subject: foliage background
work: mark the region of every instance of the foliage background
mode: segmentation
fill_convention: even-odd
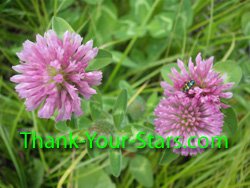
[[[250,187],[250,152],[249,148],[250,93],[250,0],[244,0],[130,0],[2,0],[0,6],[0,113],[0,187],[74,187],[229,187]],[[122,151],[90,150],[83,148],[76,150],[66,149],[62,150],[23,149],[23,140],[18,133],[20,129],[37,131],[42,135],[61,135],[72,129],[76,135],[83,135],[84,131],[88,129],[107,134],[115,130],[120,134],[127,131],[132,134],[140,128],[153,131],[153,110],[163,93],[159,83],[167,71],[166,65],[176,62],[177,58],[183,59],[187,63],[189,57],[194,57],[201,51],[204,57],[215,56],[215,62],[225,62],[221,69],[226,70],[232,79],[241,79],[238,85],[233,89],[234,96],[228,103],[235,109],[226,111],[225,132],[229,137],[229,149],[220,150],[211,149],[195,157],[187,157],[177,156],[169,151],[151,150],[136,150],[132,147]],[[85,41],[92,38],[97,46],[110,52],[113,58],[110,65],[103,68],[104,77],[102,86],[98,87],[100,94],[95,96],[89,101],[83,101],[85,116],[70,122],[57,124],[52,120],[43,120],[36,117],[36,113],[27,112],[22,101],[18,97],[14,89],[14,84],[10,83],[9,78],[15,73],[10,67],[19,63],[15,53],[21,50],[22,44],[26,39],[34,41],[36,33],[42,34],[52,26],[52,16],[57,16],[66,20],[74,30],[83,36]],[[125,113],[117,116],[119,122],[114,125],[112,116],[117,108]],[[235,71],[235,65],[242,67],[242,79],[240,71]],[[119,123],[121,116],[123,121]]]

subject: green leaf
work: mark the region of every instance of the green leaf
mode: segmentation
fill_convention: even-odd
[[[85,17],[85,22],[83,22],[82,16],[81,18],[82,13],[82,9],[79,7],[75,7],[74,11],[73,12],[71,7],[67,8],[64,8],[66,9],[60,12],[60,16],[61,18],[65,18],[65,22],[66,20],[68,24],[69,22],[72,28],[76,28],[77,31],[79,28],[80,27],[84,27],[84,24],[88,22],[89,20],[88,21]],[[68,2],[72,0],[66,0]],[[80,25],[82,26],[79,26],[79,22],[80,22]],[[72,3],[76,3],[75,1]],[[83,38],[86,39],[86,37]],[[82,21],[78,21],[81,20],[82,20]],[[71,4],[70,6],[72,6]]]
[[[62,132],[67,132],[71,130],[67,125],[66,121],[60,121],[55,124],[56,129]]]
[[[70,120],[66,121],[67,126],[72,129],[78,129],[78,121],[76,116],[74,115],[73,115]]]
[[[174,12],[175,14],[175,16],[174,16],[177,21],[176,24],[178,28],[178,25],[180,25],[184,24],[186,28],[187,27],[191,26],[193,21],[193,15],[192,4],[190,0],[186,0],[181,3],[175,0],[168,0],[164,1],[164,8],[165,12]],[[178,31],[175,27],[175,32],[179,32]]]
[[[101,119],[103,110],[102,97],[100,94],[96,94],[92,96],[90,102],[90,106],[91,116],[93,120],[96,120]]]
[[[108,112],[109,111],[113,109],[114,104],[116,100],[116,97],[114,96],[109,96],[105,95],[107,96],[103,96],[103,107],[104,111]]]
[[[89,157],[91,158],[95,158],[101,154],[101,150],[99,149],[94,145],[93,148],[91,148],[87,147],[87,152]],[[89,147],[89,142],[88,145]]]
[[[58,11],[62,11],[66,9],[72,5],[75,1],[76,0],[59,0],[58,3],[59,6],[57,11],[60,12]],[[49,1],[53,3],[49,6],[53,6],[51,7],[55,6],[52,4],[55,2],[51,1]]]
[[[113,1],[105,1],[101,6],[94,11],[93,12],[90,16],[94,18],[95,24],[96,29],[93,29],[94,39],[95,37],[98,43],[99,44],[103,44],[108,43],[114,39],[113,37],[116,32],[116,26],[118,21],[117,18],[117,8]]]
[[[84,165],[84,163],[80,163],[76,171],[76,182],[75,182],[78,186],[75,187],[88,188],[101,188],[105,187],[110,188],[115,188],[115,186],[108,175],[98,166],[92,164],[88,166]]]
[[[120,20],[119,21],[117,25],[117,29],[115,35],[114,33],[115,38],[119,39],[120,40],[124,40],[132,38],[134,36],[136,36],[141,37],[145,35],[147,30],[146,31],[146,27],[141,27],[134,21],[134,17],[133,16],[129,16]]]
[[[130,125],[132,133],[132,137],[135,138],[136,138],[136,137],[139,131],[140,132],[144,132],[147,133],[143,136],[142,137],[143,139],[145,135],[145,139],[148,139],[146,138],[148,135],[152,135],[156,136],[157,134],[154,129],[153,127],[146,126],[139,124],[133,124],[131,125]]]
[[[141,184],[146,187],[152,187],[153,185],[153,175],[152,168],[151,164],[148,159],[143,156],[139,155],[135,156],[137,157],[132,158],[130,162],[129,169],[134,178]]]
[[[116,103],[113,110],[113,118],[115,125],[118,129],[121,128],[121,125],[125,115],[127,107],[127,92],[126,90],[122,90],[120,94],[117,99]]]
[[[94,5],[102,3],[103,0],[82,0],[88,4]]]
[[[225,117],[224,118],[224,122],[223,131],[227,133],[226,134],[230,137],[232,137],[236,134],[237,130],[237,126],[238,122],[237,121],[237,117],[235,112],[233,108],[226,108],[228,109],[223,109],[223,111],[221,112],[223,112]]]
[[[130,116],[133,120],[138,120],[143,117],[143,115],[145,111],[145,102],[143,98],[139,96],[137,96],[135,100],[128,106],[128,110],[127,111]]]
[[[116,177],[118,177],[120,175],[122,164],[122,154],[120,149],[112,149],[109,151],[109,155],[111,170],[112,174]]]
[[[129,159],[131,158],[124,156],[122,156],[122,165],[121,170],[124,170],[128,165]]]
[[[168,64],[162,67],[161,72],[161,74],[164,80],[165,81],[171,84],[172,84],[172,82],[170,78],[169,77],[170,72],[171,74],[171,69],[174,68],[176,68],[178,71],[178,65],[175,63],[172,63]]]
[[[131,68],[135,68],[139,66],[129,58],[127,57],[126,57],[123,62],[122,65],[123,66]],[[112,52],[114,62],[117,63],[122,59],[123,53],[116,51],[112,51],[111,54]]]
[[[145,46],[146,53],[148,54],[147,58],[148,60],[148,64],[149,66],[150,62],[152,62],[157,61],[166,49],[168,45],[165,40],[162,40],[162,38],[153,38],[149,37],[147,46]]]
[[[158,97],[156,92],[154,92],[154,94],[153,92],[147,100],[146,107],[146,108],[148,112],[152,111],[154,109],[158,102]]]
[[[178,158],[179,155],[176,154],[171,151],[172,150],[167,149],[165,150],[164,150],[160,159],[159,164],[162,165],[168,164],[172,162],[173,161]]]
[[[193,17],[192,4],[190,0],[185,0],[181,6],[182,6],[182,12],[181,17],[184,22],[186,26],[187,27],[191,26],[193,21]]]
[[[229,61],[220,62],[216,63],[214,67],[215,71],[216,71],[221,74],[221,75],[224,79],[225,82],[234,82],[234,87],[237,86],[241,79],[242,75],[242,71],[240,67],[233,61],[227,60]]]
[[[113,131],[114,125],[113,126],[112,116],[107,112],[103,112],[103,115],[106,115],[104,116],[100,119],[99,119],[94,122],[93,123],[92,128],[91,126],[91,131],[94,131],[101,135],[102,134],[110,135]]]
[[[82,116],[80,118],[79,116],[78,123],[78,128],[81,129],[86,129],[91,127],[92,123],[92,121],[87,118],[88,117]]]
[[[241,25],[243,32],[246,36],[250,35],[250,19],[249,21],[250,16],[250,12],[245,12],[247,13],[243,14],[241,21]]]
[[[10,158],[12,163],[15,168],[14,172],[15,171],[16,172],[15,175],[17,174],[20,181],[18,181],[18,185],[21,187],[27,187],[27,182],[26,178],[24,165],[20,165],[20,160],[19,162],[20,156],[17,156],[15,152],[17,150],[14,150],[14,146],[13,146],[11,141],[10,140],[9,134],[8,132],[2,124],[0,126],[0,134],[1,144],[4,148],[5,149],[4,151],[6,152],[5,155],[9,155]],[[2,170],[1,171],[2,173]]]
[[[121,80],[118,85],[119,85],[120,90],[121,89],[123,89],[127,90],[127,93],[129,99],[135,92],[132,86],[126,81],[125,80]]]
[[[133,1],[135,0],[130,0],[129,3],[130,3],[131,11],[131,15],[133,16],[134,20],[136,20],[138,24],[142,23],[145,19],[145,18],[148,14],[149,11],[150,13],[150,8],[151,10],[153,4],[153,0],[139,0]]]
[[[171,31],[173,27],[174,13],[168,12],[170,13],[163,13],[156,15],[153,19],[149,24],[147,28],[148,28],[149,31],[151,36],[156,38],[160,38],[168,36]]]
[[[66,31],[73,32],[74,32],[73,28],[70,26],[68,22],[67,22],[63,19],[59,17],[53,17],[52,20],[52,29],[56,32],[60,39],[61,38],[62,38],[64,34]]]
[[[32,164],[32,166],[30,170],[31,171],[29,175],[33,177],[29,180],[29,182],[30,186],[34,188],[39,188],[41,187],[43,182],[44,172],[45,172],[44,167],[41,161],[35,158],[34,159],[31,164]]]
[[[6,0],[6,1],[0,4],[0,8],[1,12],[6,6],[7,8],[7,6],[11,1],[10,0]]]
[[[98,70],[108,65],[112,62],[112,56],[109,52],[105,50],[99,49],[98,55],[91,61],[86,69],[86,71],[89,71]]]

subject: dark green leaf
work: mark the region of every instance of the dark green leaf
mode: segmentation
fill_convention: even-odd
[[[153,93],[152,93],[148,99],[146,105],[148,113],[149,112],[153,110],[157,104],[158,100],[158,97],[156,92],[155,92]]]
[[[224,117],[225,115],[224,119],[224,123],[223,130],[229,137],[232,137],[236,134],[237,130],[237,117],[235,111],[234,112],[233,108],[226,108],[228,109],[223,109]]]
[[[164,52],[166,49],[168,45],[168,43],[164,40],[161,39],[163,38],[149,38],[148,40],[148,44],[145,48],[147,49],[145,49],[148,55],[147,60],[148,58],[149,63],[148,64],[151,62],[155,61],[160,58],[160,57]]]
[[[99,4],[104,0],[82,0],[88,4],[94,5]]]
[[[131,68],[136,68],[137,66],[137,64],[127,57],[127,59],[126,57],[122,63],[123,66]],[[112,53],[114,62],[117,63],[122,59],[123,54],[121,52],[115,51],[110,52]]]
[[[129,169],[134,178],[141,184],[146,187],[152,187],[153,185],[153,176],[152,167],[150,161],[146,158],[140,155],[135,156],[137,157],[132,158],[130,162]]]
[[[31,173],[30,174],[32,177],[29,182],[29,184],[32,186],[30,187],[36,188],[40,188],[42,186],[44,173],[44,167],[41,161],[37,159],[34,159],[32,163]]]
[[[141,0],[133,1],[135,0],[130,0],[131,14],[137,22],[138,24],[142,23],[145,19],[145,18],[148,14],[148,13],[152,7],[153,3],[153,0]]]
[[[93,165],[92,164],[86,167],[86,165],[81,165],[81,163],[80,162],[76,171],[76,181],[75,183],[79,186],[77,187],[86,188],[101,188],[105,187],[110,188],[115,188],[115,186],[113,182],[111,181],[109,177],[99,166]]]
[[[120,149],[112,149],[109,151],[109,155],[111,170],[112,174],[117,177],[119,176],[121,171],[122,165],[122,154]]]
[[[66,121],[60,121],[55,124],[56,129],[62,132],[67,132],[71,130],[67,125]]]
[[[132,96],[135,92],[133,88],[127,81],[123,80],[122,79],[119,83],[119,88],[122,89],[128,90],[127,91],[128,98]]]
[[[168,164],[172,162],[173,161],[178,158],[179,155],[176,154],[171,151],[172,150],[167,149],[165,150],[164,150],[160,159],[159,164],[162,165]]]
[[[59,0],[58,2],[59,6],[57,11],[60,11],[64,10],[72,5],[75,1],[76,0]],[[52,1],[51,1],[51,2],[55,3]],[[53,6],[53,4],[50,5]]]
[[[113,109],[114,104],[116,100],[116,97],[114,96],[103,96],[103,107],[104,111],[109,111]]]
[[[88,155],[90,158],[94,158],[100,155],[101,151],[102,150],[98,149],[94,144],[93,148],[91,148],[87,147],[87,151]],[[88,144],[89,146],[89,143]]]
[[[183,4],[179,6],[182,6],[182,12],[181,16],[183,21],[184,22],[186,27],[188,27],[192,25],[193,20],[193,16],[192,5],[190,0],[187,0],[183,1]]]
[[[78,129],[78,121],[76,116],[74,115],[72,115],[71,119],[67,121],[66,122],[67,126],[72,129]]]
[[[113,36],[116,32],[116,25],[118,21],[117,18],[117,8],[114,3],[115,2],[109,1],[105,1],[91,16],[97,19],[95,21],[96,29],[94,32],[94,36],[99,44],[103,44],[108,43],[113,40]]]
[[[174,13],[168,12],[170,13],[163,13],[156,15],[150,23],[149,22],[148,29],[149,31],[151,36],[157,38],[165,37],[168,36],[172,29],[174,20]]]
[[[143,117],[143,115],[145,111],[145,105],[146,107],[144,99],[142,97],[138,96],[128,107],[128,110],[127,111],[130,116],[133,120],[137,120]]]
[[[115,125],[118,129],[121,128],[121,125],[125,115],[127,107],[127,92],[126,90],[122,90],[122,91],[118,97],[115,105],[113,111],[113,118]]]
[[[249,20],[250,16],[250,12],[245,12],[247,13],[243,14],[241,21],[241,25],[243,32],[246,36],[249,36],[250,34],[250,18]]]
[[[128,18],[127,16],[125,20],[125,18],[120,20],[117,27],[116,33],[114,34],[117,39],[123,40],[131,38],[134,36],[138,36],[141,37],[145,35],[147,30],[146,31],[146,27],[140,27],[133,19],[135,18],[130,16]]]
[[[90,106],[91,116],[93,120],[96,120],[101,118],[102,117],[103,107],[102,100],[102,96],[100,94],[96,94],[92,96],[90,102]]]
[[[92,123],[92,121],[87,118],[88,117],[82,116],[80,117],[79,117],[78,121],[78,125],[79,129],[86,129],[91,127]]]

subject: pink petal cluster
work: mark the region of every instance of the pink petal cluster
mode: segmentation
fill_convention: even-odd
[[[195,155],[202,152],[203,150],[198,148],[194,149],[188,148],[187,139],[191,136],[205,136],[210,138],[221,134],[223,123],[223,115],[220,109],[228,106],[221,102],[221,98],[228,98],[232,97],[232,93],[228,91],[233,85],[233,83],[225,83],[221,75],[213,70],[213,57],[206,60],[202,60],[200,52],[196,58],[196,64],[194,64],[190,58],[187,71],[182,61],[178,60],[178,67],[181,69],[179,73],[174,67],[171,71],[173,72],[169,76],[174,85],[164,82],[160,83],[164,89],[164,97],[156,108],[155,113],[156,117],[155,122],[156,132],[165,137],[172,136],[181,136],[180,142],[187,148],[175,149],[173,151],[179,153],[182,155]],[[184,85],[191,80],[195,80],[195,85],[188,90],[188,92],[184,92],[183,89]],[[194,144],[197,145],[197,139]]]
[[[221,103],[221,98],[231,98],[233,93],[226,91],[231,89],[234,83],[227,83],[225,84],[223,79],[220,74],[213,70],[213,56],[206,60],[202,60],[201,54],[199,53],[196,58],[196,65],[192,62],[191,57],[188,64],[188,71],[185,67],[183,62],[179,60],[177,62],[178,66],[181,70],[180,74],[175,68],[172,68],[172,74],[169,75],[173,83],[173,86],[165,82],[161,84],[164,89],[164,94],[167,96],[176,95],[177,94],[183,95],[182,89],[186,82],[193,80],[195,81],[195,86],[188,91],[188,95],[192,97],[199,98],[203,102],[207,101],[213,104],[218,104],[222,107],[227,107],[227,105]]]
[[[12,82],[18,83],[15,88],[21,98],[26,99],[25,104],[29,112],[38,108],[39,108],[38,116],[42,118],[49,118],[52,116],[57,114],[56,121],[71,119],[72,112],[77,116],[82,115],[81,100],[78,94],[80,93],[84,98],[88,99],[97,92],[92,87],[101,84],[102,76],[102,72],[100,71],[86,72],[85,70],[89,63],[98,53],[98,49],[93,47],[93,41],[89,41],[85,44],[81,44],[82,38],[76,33],[65,32],[62,39],[59,38],[54,31],[50,30],[43,35],[45,36],[37,35],[36,38],[36,42],[34,43],[28,40],[24,42],[22,51],[16,55],[20,58],[20,64],[12,67],[12,68],[19,73],[21,73],[10,78]]]
[[[220,110],[217,106],[207,102],[204,103],[199,100],[195,98],[191,98],[183,96],[174,95],[167,98],[163,98],[158,105],[155,110],[155,115],[158,117],[155,121],[156,128],[156,132],[163,136],[164,138],[172,136],[173,137],[181,137],[179,141],[181,142],[183,146],[188,147],[188,138],[192,136],[196,136],[198,137],[205,136],[210,139],[213,136],[218,135],[222,132],[223,120],[223,115]],[[193,155],[203,150],[199,149],[200,148],[194,149],[189,148],[185,149],[175,149],[174,152],[179,152],[183,155]],[[192,145],[198,146],[197,140]]]

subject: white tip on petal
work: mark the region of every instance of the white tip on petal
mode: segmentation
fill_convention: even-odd
[[[183,67],[184,65],[184,64],[181,60],[177,59],[177,63],[179,67]]]
[[[200,63],[198,62],[202,61],[201,53],[199,52],[197,56],[196,57],[196,63]]]
[[[89,47],[90,48],[94,47],[93,46],[93,40],[89,40],[85,45]]]

